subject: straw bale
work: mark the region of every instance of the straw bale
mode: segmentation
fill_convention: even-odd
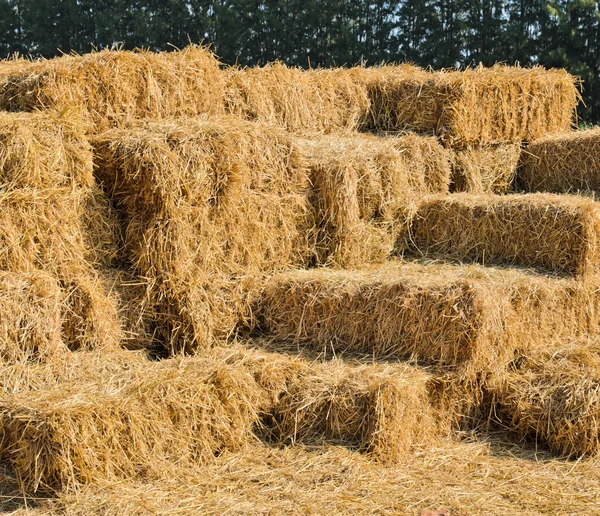
[[[577,335],[598,325],[597,304],[593,289],[574,279],[549,277],[518,270],[475,266],[454,266],[445,264],[399,263],[392,262],[381,267],[350,271],[320,269],[280,273],[268,282],[255,310],[259,330],[274,341],[291,341],[319,349],[331,348],[336,352],[354,352],[367,353],[377,358],[415,359],[436,366],[464,371],[466,375],[499,368],[513,357],[515,350],[535,348],[549,339],[562,335]]]
[[[41,360],[66,349],[61,336],[61,312],[63,297],[61,290],[55,279],[42,271],[26,273],[0,272],[0,327],[0,359],[4,362],[10,364],[32,360]]]
[[[547,194],[534,194],[499,196],[491,195],[456,194],[448,196],[432,196],[424,200],[417,210],[410,227],[410,239],[412,248],[424,254],[463,261],[472,261],[488,264],[521,265],[584,278],[593,276],[598,269],[600,254],[598,239],[600,232],[600,204],[582,197]]]
[[[226,112],[244,119],[282,126],[293,132],[325,132],[349,130],[355,130],[368,108],[368,100],[365,89],[342,69],[322,69],[306,71],[279,63],[273,63],[263,67],[243,68],[231,68],[223,71],[226,84],[225,100]]]
[[[405,227],[399,214],[410,209],[418,199],[427,193],[448,190],[448,183],[431,185],[433,177],[427,177],[430,168],[423,158],[418,138],[394,139],[360,135],[342,137],[327,135],[299,141],[314,190],[312,204],[314,216],[316,263],[322,265],[332,265],[344,267],[383,262],[393,249],[395,240],[400,230]]]
[[[0,184],[3,190],[11,190],[19,188],[38,188],[77,187],[88,188],[93,185],[92,156],[90,145],[82,135],[81,125],[75,120],[50,114],[6,113],[0,112]]]
[[[429,403],[427,389],[428,375],[414,367],[399,365],[350,366],[340,361],[334,361],[314,366],[308,374],[300,375],[281,398],[275,410],[276,427],[274,431],[280,441],[292,443],[316,439],[344,443],[362,451],[381,461],[396,461],[406,456],[414,446],[428,441],[437,430]]]
[[[277,270],[306,263],[312,253],[307,234],[309,178],[291,136],[282,130],[227,117],[213,120],[180,120],[167,123],[145,123],[128,130],[114,130],[94,139],[98,160],[98,175],[124,214],[126,248],[137,273],[149,280],[149,297],[155,300],[154,312],[157,318],[157,334],[171,350],[185,349],[189,351],[209,345],[213,338],[226,338],[233,330],[237,321],[249,317],[249,303],[263,276]]]
[[[471,147],[455,151],[452,162],[452,182],[451,191],[456,192],[465,192],[477,194],[483,194],[487,193],[502,194],[507,194],[513,185],[521,152],[521,144],[509,144],[505,145]]]
[[[401,131],[406,130],[437,134],[448,145],[454,147],[510,143],[533,140],[551,133],[569,131],[574,121],[575,109],[580,97],[576,79],[563,70],[545,70],[541,67],[525,68],[497,65],[490,68],[479,67],[462,71],[450,71],[428,72],[413,68],[399,67],[396,72],[386,66],[369,81],[369,97],[371,101],[371,120],[364,125],[367,130]]]
[[[506,428],[524,438],[532,438],[548,446],[556,454],[569,457],[596,456],[600,453],[600,347],[597,336],[564,342],[560,345],[553,345],[539,351],[521,356],[515,362],[511,370],[493,392],[501,422]]]
[[[148,478],[159,475],[165,461],[181,464],[210,461],[222,451],[238,449],[248,441],[260,401],[260,391],[252,376],[242,368],[224,365],[211,359],[191,359],[149,363],[146,368],[131,371],[109,381],[96,381],[64,383],[54,389],[0,395],[0,418],[3,430],[0,446],[0,457],[13,468],[23,492],[45,492],[92,481],[98,478]]]
[[[544,191],[560,193],[571,193],[581,191],[600,191],[600,165],[596,158],[600,151],[600,127],[588,130],[572,132],[545,137],[534,141],[524,150],[520,160],[517,181],[517,188],[527,191]]]
[[[100,131],[141,117],[162,118],[172,116],[191,116],[222,111],[224,86],[218,62],[210,51],[202,47],[191,45],[181,51],[157,53],[146,51],[119,51],[105,50],[83,55],[67,55],[49,60],[22,61],[5,69],[0,67],[0,109],[10,111],[54,110],[58,112],[72,111],[89,123],[91,131]]]

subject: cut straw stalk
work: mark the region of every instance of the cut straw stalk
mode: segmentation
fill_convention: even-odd
[[[598,158],[600,154],[600,127],[591,130],[564,133],[535,140],[524,151],[520,161],[516,187],[528,191],[544,191],[560,193],[572,193],[580,191],[600,191],[600,162]]]
[[[194,116],[205,113],[222,112],[224,84],[219,67],[219,63],[208,49],[192,45],[181,51],[166,53],[154,53],[146,51],[101,51],[83,55],[70,55],[48,60],[29,61],[23,60],[10,62],[10,66],[0,66],[0,108],[7,111],[32,111],[49,109],[58,112],[69,112],[75,117],[80,117],[88,124],[91,131],[99,131],[140,118],[163,118],[173,116]]]
[[[365,128],[391,131],[410,130],[438,134],[447,145],[455,147],[510,143],[533,140],[551,133],[568,131],[573,123],[576,105],[580,97],[576,85],[576,79],[563,70],[545,70],[539,67],[530,69],[497,65],[491,68],[480,67],[459,72],[453,71],[428,72],[403,68],[383,67],[378,74],[376,69],[371,71],[367,86],[371,103],[371,119]]]
[[[315,366],[306,374],[299,376],[282,396],[274,412],[277,423],[274,432],[278,439],[292,443],[299,441],[323,440],[348,444],[381,461],[396,461],[406,456],[415,445],[431,442],[439,433],[429,402],[427,387],[428,375],[416,368],[402,365],[349,366],[342,362],[334,361]]]
[[[468,373],[486,371],[504,366],[517,349],[532,349],[549,339],[562,335],[579,334],[596,326],[597,318],[593,290],[572,279],[559,279],[517,271],[475,266],[424,265],[416,263],[391,264],[379,268],[354,271],[314,270],[283,273],[274,277],[267,285],[256,311],[259,327],[273,340],[289,340],[322,349],[332,347],[336,352],[351,351],[369,353],[378,358],[389,357],[420,360],[436,366],[458,368]]]
[[[477,194],[493,193],[498,194],[507,194],[512,187],[521,153],[521,144],[509,144],[494,146],[472,147],[454,152],[452,162],[452,178],[451,191],[456,192],[465,192]]]
[[[412,221],[409,233],[410,248],[424,254],[463,261],[474,261],[487,264],[504,264],[536,267],[557,273],[590,279],[598,270],[600,255],[598,238],[600,234],[600,204],[581,197],[544,194],[514,195],[505,196],[456,194],[428,198],[420,205]]]
[[[600,452],[600,347],[596,336],[547,347],[535,353],[526,354],[517,360],[510,371],[495,387],[492,393],[497,404],[496,412],[503,426],[523,438],[532,438],[550,447],[553,452],[568,457],[597,456]]]

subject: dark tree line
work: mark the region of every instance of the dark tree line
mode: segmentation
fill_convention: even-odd
[[[481,62],[488,66],[498,61],[528,65],[539,63],[546,66],[563,67],[584,78],[586,107],[579,113],[587,122],[600,122],[600,0],[559,0],[550,2],[538,0],[406,0],[395,2],[376,0],[136,0],[128,2],[120,0],[0,0],[0,55],[6,56],[13,53],[50,57],[63,52],[82,52],[121,45],[125,48],[143,47],[158,50],[185,46],[189,41],[210,43],[214,51],[225,63],[251,65],[277,60],[300,66],[324,66],[408,60],[421,65],[435,67],[470,66]]]

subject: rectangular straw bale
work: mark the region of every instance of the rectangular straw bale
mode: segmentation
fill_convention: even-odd
[[[548,446],[557,455],[570,457],[597,456],[600,452],[600,350],[598,336],[550,345],[536,353],[526,354],[517,360],[512,369],[497,386],[493,394],[498,405],[496,412],[501,417],[501,422],[508,430],[516,432],[521,438],[532,438]]]
[[[492,195],[455,194],[448,196],[432,196],[424,200],[417,210],[409,230],[412,249],[424,254],[462,261],[472,261],[488,264],[502,264],[535,267],[558,273],[579,277],[590,277],[597,272],[600,258],[599,240],[600,230],[600,204],[582,197],[546,194],[534,194],[499,196]]]
[[[477,194],[484,194],[488,193],[501,194],[507,194],[513,185],[521,153],[521,144],[506,144],[505,145],[468,147],[454,152],[452,162],[452,180],[451,191],[456,192],[465,192]]]
[[[124,214],[126,250],[138,273],[149,280],[149,296],[154,299],[158,335],[170,349],[192,349],[209,345],[213,339],[228,338],[239,320],[249,316],[249,303],[256,288],[261,286],[261,277],[274,271],[306,263],[312,254],[307,233],[309,186],[308,175],[291,136],[281,129],[245,122],[232,117],[210,120],[192,119],[161,123],[144,123],[133,129],[108,132],[94,140],[98,159],[98,174]]]
[[[576,79],[563,70],[545,70],[541,67],[525,68],[497,65],[490,68],[479,67],[462,71],[442,71],[429,73],[424,71],[400,68],[395,73],[385,66],[369,83],[372,116],[365,128],[389,131],[409,130],[437,134],[449,146],[458,147],[530,141],[552,133],[568,131],[574,122],[575,109],[580,97]]]
[[[517,181],[517,188],[527,191],[544,191],[560,193],[571,193],[581,191],[600,191],[600,164],[597,157],[600,153],[600,127],[588,130],[564,133],[538,139],[530,143],[524,151],[520,159]]]
[[[61,313],[63,295],[59,286],[53,277],[40,271],[25,273],[0,272],[0,351],[0,360],[8,364],[46,359],[53,354],[62,353],[66,348],[62,339],[61,324],[62,320]]]
[[[414,166],[405,152],[396,148],[401,144],[391,139],[365,135],[347,136],[346,137],[326,135],[298,141],[310,173],[310,181],[314,189],[312,204],[314,218],[316,263],[345,267],[384,261],[393,248],[397,234],[403,226],[402,219],[398,214],[408,210],[422,196],[444,186],[429,188],[426,166]]]
[[[59,112],[69,111],[89,122],[91,131],[99,131],[140,118],[163,118],[171,116],[191,116],[222,111],[224,86],[218,62],[210,51],[202,47],[191,45],[181,51],[156,53],[145,51],[119,51],[105,50],[82,55],[68,55],[48,60],[39,60],[12,65],[4,70],[0,69],[0,109],[7,111],[53,110]]]
[[[380,461],[393,462],[405,457],[417,445],[430,442],[437,429],[428,398],[427,387],[428,375],[416,368],[402,365],[384,365],[354,366],[336,361],[316,365],[307,374],[299,376],[282,397],[275,410],[276,425],[274,432],[278,439],[291,443],[313,440],[324,440],[329,442],[346,444],[367,453]]]
[[[225,103],[227,113],[249,120],[278,125],[294,132],[330,132],[336,130],[356,130],[361,118],[368,109],[368,100],[364,88],[341,69],[304,71],[297,68],[288,67],[281,63],[273,63],[263,67],[255,67],[242,69],[236,68],[227,69],[223,72],[226,84]]]
[[[377,268],[349,271],[319,269],[281,273],[268,282],[256,309],[258,328],[273,341],[290,341],[321,349],[366,353],[379,358],[389,357],[420,360],[435,366],[457,368],[467,373],[485,371],[505,364],[517,349],[531,349],[555,335],[577,335],[598,325],[597,305],[593,289],[574,279],[549,277],[515,270],[475,266],[454,266],[442,264],[392,263]]]
[[[53,492],[100,478],[116,478],[129,479],[158,477],[165,463],[187,464],[213,460],[216,454],[244,446],[250,437],[253,423],[257,420],[261,392],[251,374],[239,367],[225,365],[210,359],[191,359],[150,363],[142,369],[135,369],[107,381],[97,380],[69,383],[41,391],[0,395],[0,419],[3,430],[0,445],[0,457],[13,469],[23,492]]]

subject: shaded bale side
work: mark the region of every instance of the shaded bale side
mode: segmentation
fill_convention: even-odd
[[[450,147],[512,143],[530,141],[552,133],[568,131],[574,123],[575,109],[580,98],[576,79],[563,70],[545,70],[541,67],[525,68],[497,65],[490,68],[480,67],[463,71],[442,71],[430,73],[420,70],[399,68],[397,72],[390,73],[386,68],[370,82],[369,91],[372,115],[371,121],[363,127],[368,130],[400,131],[407,130],[436,134]]]
[[[252,121],[278,125],[296,133],[311,132],[351,131],[357,128],[360,120],[368,110],[368,100],[364,88],[353,80],[343,69],[322,69],[306,71],[279,63],[273,63],[263,67],[243,68],[230,68],[223,71],[226,85],[225,92],[225,108],[227,113]]]
[[[358,449],[381,461],[394,462],[406,457],[414,446],[432,441],[437,429],[429,402],[426,385],[428,376],[416,368],[408,366],[352,366],[336,361],[318,365],[292,383],[274,410],[276,425],[274,432],[278,439],[291,443],[314,440],[341,443]]]
[[[232,117],[211,120],[181,120],[170,123],[146,123],[130,130],[115,130],[94,139],[98,161],[97,174],[124,214],[126,250],[138,274],[148,279],[149,289],[148,298],[154,300],[157,335],[171,351],[209,346],[214,339],[226,338],[233,332],[237,322],[252,317],[249,308],[254,294],[262,285],[262,278],[274,271],[307,263],[313,255],[307,229],[309,223],[309,177],[292,137],[283,130],[242,121]]]
[[[63,294],[55,279],[43,272],[37,271],[28,273],[0,272],[0,327],[0,360],[7,364],[45,360],[54,355],[63,354],[66,348],[61,337],[61,311],[63,300]]]
[[[430,256],[437,256],[462,261],[471,261],[489,264],[521,265],[584,278],[591,278],[598,270],[600,251],[598,247],[598,237],[600,233],[600,204],[582,197],[544,194],[512,195],[507,196],[456,194],[450,196],[430,197],[423,201],[412,220],[409,232],[412,250]]]
[[[596,157],[600,152],[600,127],[589,130],[565,133],[541,138],[530,143],[522,154],[518,170],[516,187],[525,191],[543,191],[559,193],[574,193],[600,190],[600,165]]]
[[[520,356],[502,382],[497,384],[492,392],[496,406],[496,414],[501,424],[522,439],[531,438],[548,446],[556,454],[567,457],[597,456],[600,452],[600,349],[596,336],[551,346],[538,352]]]
[[[180,51],[157,53],[146,51],[115,51],[105,50],[82,55],[67,55],[49,60],[23,61],[0,71],[0,110],[16,111],[54,110],[58,112],[70,111],[75,112],[90,124],[89,131],[99,131],[140,118],[164,118],[172,116],[195,116],[199,114],[221,112],[223,108],[224,83],[218,63],[211,52],[202,47],[191,45]]]
[[[496,146],[472,147],[455,151],[452,161],[452,179],[451,192],[466,192],[476,194],[507,194],[511,189],[515,178],[521,152],[521,144],[509,144]]]
[[[501,368],[511,360],[517,350],[534,349],[547,340],[562,335],[577,335],[595,328],[598,323],[598,307],[594,289],[572,279],[559,279],[513,270],[495,269],[489,267],[410,263],[392,264],[353,272],[321,269],[288,272],[277,275],[268,283],[256,308],[257,328],[274,341],[290,341],[319,349],[331,349],[335,352],[361,352],[380,358],[389,357],[422,361],[438,368],[462,371],[467,376]]]
[[[0,457],[12,467],[24,493],[54,492],[67,487],[91,482],[99,478],[147,478],[159,475],[164,464],[175,462],[180,464],[210,461],[220,452],[238,449],[248,442],[260,400],[260,391],[252,376],[241,368],[223,365],[208,359],[193,359],[186,362],[177,361],[148,364],[143,370],[131,371],[122,381],[65,383],[54,389],[0,396],[0,415],[3,431],[0,446]]]

